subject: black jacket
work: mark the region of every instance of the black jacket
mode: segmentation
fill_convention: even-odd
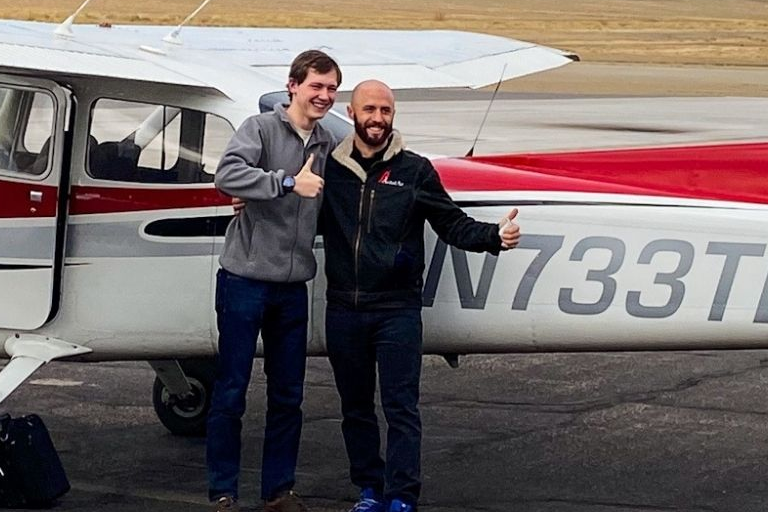
[[[325,173],[324,201],[321,216],[321,229],[324,239],[328,303],[359,309],[374,309],[404,307],[421,307],[424,266],[424,221],[428,221],[441,239],[447,243],[469,251],[498,253],[501,247],[497,224],[475,221],[464,213],[449,197],[429,160],[405,149],[399,133],[395,131],[382,160],[375,162],[367,174],[352,157],[353,139],[350,135],[339,145],[327,161]]]

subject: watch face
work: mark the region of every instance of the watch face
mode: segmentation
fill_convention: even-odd
[[[295,187],[295,177],[293,176],[285,176],[282,181],[282,185],[284,193],[286,194],[292,192],[294,187]]]

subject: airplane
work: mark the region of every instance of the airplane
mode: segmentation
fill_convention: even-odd
[[[147,360],[156,372],[152,401],[160,421],[175,435],[202,435],[210,399],[217,334],[213,303],[215,275],[225,228],[233,214],[231,199],[217,192],[212,182],[217,161],[234,130],[248,116],[286,100],[287,64],[306,48],[322,48],[339,61],[344,74],[341,90],[348,90],[362,79],[379,78],[396,89],[475,88],[565,65],[577,57],[555,49],[500,37],[452,31],[333,30],[186,27],[181,43],[180,26],[163,38],[170,27],[71,25],[0,20],[0,337],[0,355],[11,359],[0,373],[0,402],[41,366],[52,361]],[[427,266],[424,277],[424,353],[442,355],[454,366],[462,354],[550,351],[768,347],[768,187],[763,163],[768,161],[768,143],[686,147],[440,158],[432,160],[454,200],[476,219],[495,222],[515,206],[527,220],[519,247],[499,256],[468,254],[445,245],[431,231],[426,234]],[[324,355],[324,277],[321,271],[311,283],[310,355]],[[322,123],[340,137],[350,132],[351,124],[341,113],[332,110]],[[315,246],[319,269],[323,266],[322,242]]]

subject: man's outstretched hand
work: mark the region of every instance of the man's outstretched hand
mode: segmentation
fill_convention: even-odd
[[[499,223],[499,234],[501,241],[501,247],[505,250],[511,249],[517,246],[519,242],[521,234],[519,225],[514,220],[517,216],[518,212],[518,208],[513,208]]]

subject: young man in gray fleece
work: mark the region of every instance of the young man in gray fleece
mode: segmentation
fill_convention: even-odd
[[[227,195],[244,199],[246,206],[228,226],[217,279],[216,300],[219,351],[217,373],[207,425],[207,458],[210,499],[215,502],[216,511],[238,511],[238,478],[240,470],[241,423],[259,331],[264,341],[264,369],[267,379],[267,406],[262,465],[261,495],[265,512],[303,512],[307,508],[292,491],[302,423],[301,407],[305,372],[308,311],[306,282],[315,276],[316,264],[312,251],[323,185],[322,175],[326,159],[335,144],[332,135],[317,123],[333,105],[341,76],[338,64],[322,52],[310,49],[295,58],[289,72],[288,90],[291,100],[288,106],[277,105],[273,112],[253,116],[246,120],[232,138],[220,162],[215,178],[216,187]]]

